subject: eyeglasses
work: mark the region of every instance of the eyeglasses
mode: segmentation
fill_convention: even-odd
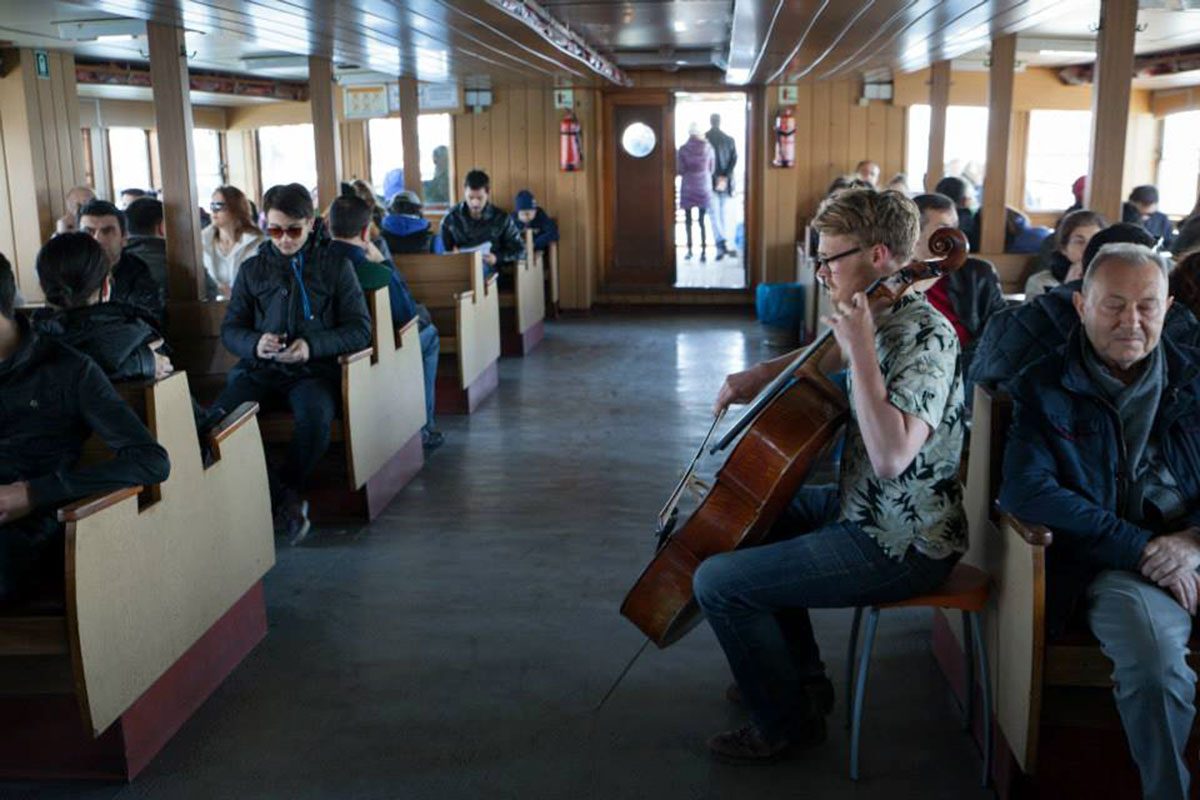
[[[268,226],[266,231],[271,238],[277,240],[281,238],[286,234],[289,239],[299,239],[305,232],[304,226],[300,225],[295,225],[284,228],[279,226]]]
[[[822,256],[818,255],[815,260],[818,269],[827,267],[834,262],[848,256],[861,252],[864,249],[860,246],[831,256]]]
[[[227,206],[226,202],[215,201],[210,203],[210,208],[211,212],[218,212],[224,210]]]

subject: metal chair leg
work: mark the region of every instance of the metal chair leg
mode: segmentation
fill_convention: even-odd
[[[992,697],[986,646],[982,633],[979,613],[970,613],[969,617],[974,641],[974,648],[979,660],[979,672],[982,685],[983,721],[983,766],[982,785],[985,789],[989,784],[993,746],[992,741]]]
[[[845,686],[848,694],[852,693],[854,682],[856,652],[863,607],[856,607],[850,632],[846,668],[846,677]],[[852,708],[851,703],[846,703],[845,727],[848,731],[851,727],[852,715]]]
[[[964,654],[965,692],[962,704],[963,718],[963,729],[970,732],[973,719],[974,679],[973,635],[970,626],[970,612],[962,611],[962,634]]]
[[[853,714],[851,730],[850,779],[857,781],[859,776],[859,751],[863,705],[872,649],[880,613],[878,608],[872,606],[868,612],[864,645],[859,660],[853,697]]]

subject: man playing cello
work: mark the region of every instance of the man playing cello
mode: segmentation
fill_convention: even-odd
[[[830,202],[812,223],[819,234],[818,273],[833,300],[834,313],[827,319],[846,367],[849,412],[838,486],[804,487],[775,525],[766,545],[714,555],[700,564],[693,581],[695,597],[723,647],[737,684],[729,693],[747,705],[752,723],[709,739],[711,754],[724,761],[759,762],[780,758],[791,748],[822,743],[833,698],[807,609],[860,606],[896,601],[940,587],[966,546],[966,527],[958,471],[964,433],[964,407],[957,335],[950,323],[917,292],[906,293],[895,305],[872,308],[863,292],[875,279],[895,273],[911,259],[920,228],[918,210],[912,201],[895,191],[850,190]],[[794,353],[727,376],[717,398],[716,410],[751,400],[796,357]]]

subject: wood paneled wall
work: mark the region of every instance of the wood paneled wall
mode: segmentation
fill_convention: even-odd
[[[74,186],[83,182],[86,172],[84,160],[73,55],[69,52],[49,51],[49,77],[37,77],[33,50],[24,49],[7,53],[6,62],[11,58],[14,66],[0,81],[0,250],[13,264],[19,289],[28,301],[40,301],[43,297],[35,271],[36,255],[42,243],[53,234],[56,219],[65,212],[65,194]]]
[[[598,227],[601,168],[597,138],[601,96],[594,90],[574,89],[575,110],[582,126],[584,169],[579,172],[564,172],[559,169],[559,123],[563,113],[553,107],[553,90],[500,87],[493,90],[494,105],[479,113],[467,113],[453,117],[453,145],[454,173],[460,181],[470,169],[484,169],[491,177],[493,200],[500,207],[511,211],[515,192],[528,187],[545,210],[558,221],[560,231],[559,256],[561,305],[572,310],[590,308],[595,290],[596,263],[601,232]]]

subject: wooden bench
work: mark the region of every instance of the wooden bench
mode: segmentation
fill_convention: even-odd
[[[314,520],[374,520],[424,465],[421,430],[426,420],[423,365],[416,318],[398,330],[393,326],[388,291],[382,288],[365,293],[372,318],[372,347],[339,357],[341,367],[342,413],[333,423],[332,440],[342,448],[331,447],[310,482],[309,497]],[[288,413],[263,414],[262,429],[264,440],[271,445],[286,445],[292,439],[293,419]]]
[[[544,262],[545,296],[544,304],[548,318],[558,319],[560,315],[560,282],[558,241],[550,243],[546,251]]]
[[[227,351],[221,340],[221,329],[227,310],[228,301],[198,302],[171,302],[168,307],[166,337],[172,349],[171,358],[176,369],[187,371],[194,395],[204,403],[214,401],[224,387],[228,372],[238,363],[238,357]]]
[[[81,501],[58,512],[65,525],[65,606],[47,610],[7,609],[0,616],[0,775],[7,777],[131,779],[139,773],[177,730],[267,633],[261,578],[274,563],[273,533],[265,462],[254,404],[243,404],[209,434],[214,460],[203,467],[186,374],[181,372],[145,387],[146,422],[171,459],[169,480],[144,490],[140,486]]]
[[[398,255],[394,257],[395,264],[405,278],[415,299],[428,308],[439,331],[442,357],[436,383],[436,409],[438,413],[471,414],[498,386],[498,361],[501,347],[499,293],[495,276],[485,280],[482,256],[476,252],[442,255]]]
[[[545,300],[544,260],[533,247],[534,231],[527,228],[524,233],[524,257],[514,264],[513,288],[500,294],[501,354],[507,356],[524,356],[536,348],[544,336]]]

